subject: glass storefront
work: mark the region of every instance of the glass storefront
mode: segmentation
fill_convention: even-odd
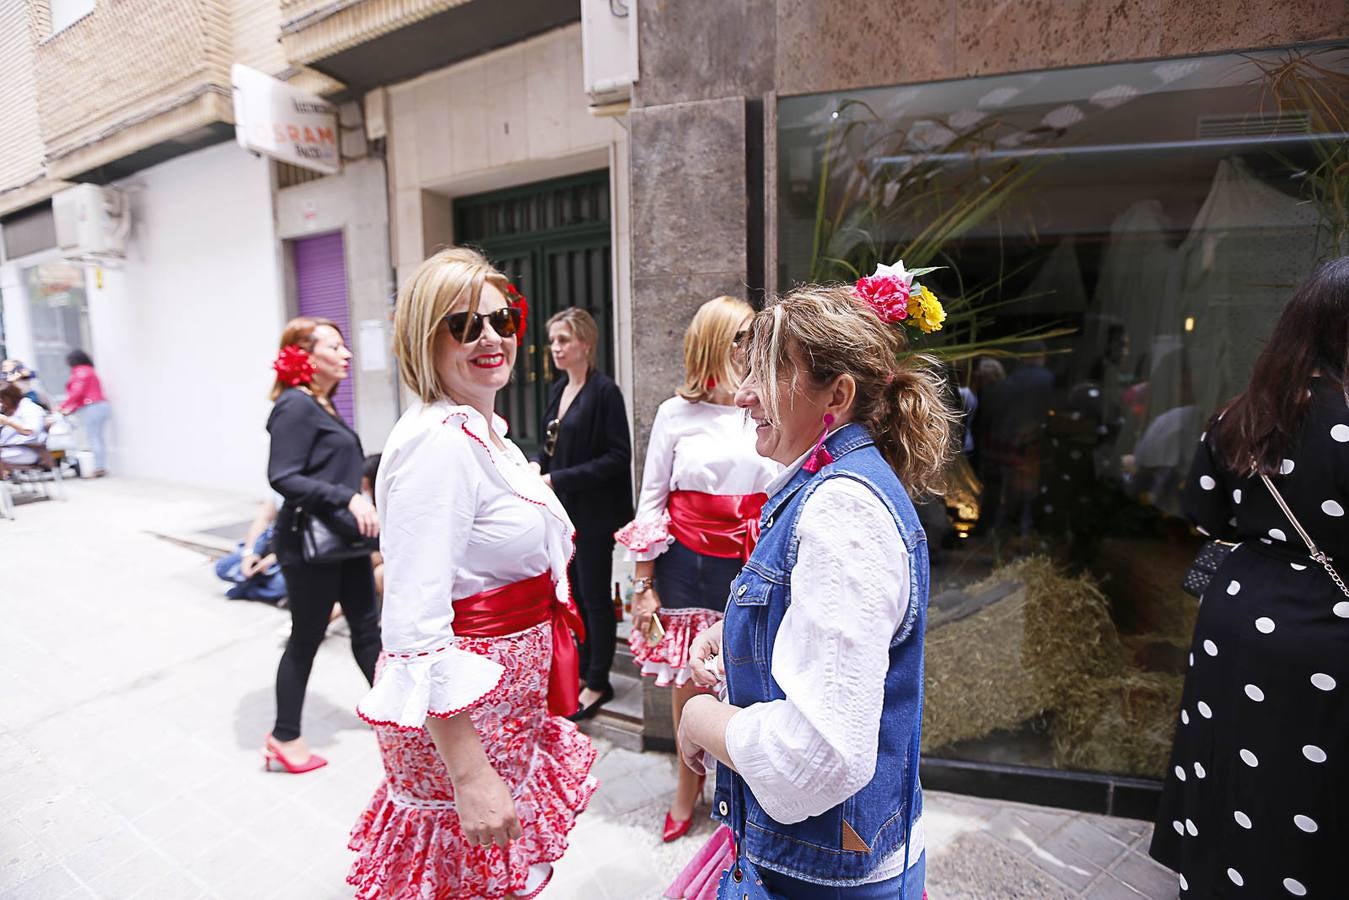
[[[1197,604],[1179,584],[1202,539],[1179,514],[1178,492],[1209,414],[1241,389],[1284,302],[1317,261],[1349,253],[1349,46],[1335,45],[1020,74],[781,99],[778,108],[779,283],[852,280],[883,262],[946,267],[922,279],[948,303],[948,327],[919,345],[945,356],[967,412],[965,442],[946,498],[923,509],[934,552],[924,753],[939,757],[1159,778],[1166,764]]]
[[[80,266],[60,261],[50,261],[25,269],[23,275],[27,297],[34,359],[23,361],[38,373],[43,386],[54,399],[62,399],[70,371],[65,358],[73,348],[91,352],[89,320],[85,286],[84,271]]]

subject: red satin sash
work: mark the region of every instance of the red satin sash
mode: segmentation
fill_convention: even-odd
[[[548,709],[554,715],[569,716],[579,709],[579,657],[572,633],[584,641],[584,625],[573,603],[557,601],[550,573],[545,572],[529,579],[479,593],[454,602],[453,633],[465,637],[498,637],[514,634],[540,624],[552,621],[552,660],[549,674]]]
[[[680,543],[701,554],[722,558],[748,559],[759,536],[759,517],[768,495],[762,493],[739,495],[715,495],[701,492],[677,490],[670,493],[667,503],[667,510],[670,517],[669,531]]]

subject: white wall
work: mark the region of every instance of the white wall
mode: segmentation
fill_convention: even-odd
[[[273,218],[271,173],[268,163],[224,142],[140,172],[118,185],[131,193],[133,230],[124,269],[102,271],[102,288],[94,271],[87,278],[94,359],[113,408],[110,467],[118,474],[261,494],[266,490],[270,366],[284,318],[283,284]]]
[[[356,356],[353,367],[356,427],[366,453],[380,452],[398,415],[397,367],[392,355],[393,278],[390,254],[385,167],[380,160],[369,158],[345,162],[343,173],[279,190],[276,195],[277,236],[284,241],[334,231],[343,233],[351,328],[346,337]],[[381,322],[384,368],[372,369],[371,348],[363,345],[359,331],[362,323]]]

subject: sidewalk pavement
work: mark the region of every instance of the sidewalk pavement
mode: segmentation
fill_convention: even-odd
[[[227,601],[203,554],[153,535],[180,534],[243,522],[254,512],[252,498],[113,478],[68,484],[69,500],[22,504],[15,522],[0,520],[5,575],[0,592],[6,626],[0,638],[0,793],[0,898],[131,897],[160,898],[350,898],[344,879],[351,857],[345,834],[382,776],[372,733],[351,712],[365,687],[344,640],[331,636],[317,658],[305,710],[306,738],[332,762],[327,768],[299,777],[262,772],[259,748],[273,715],[272,682],[286,615],[263,604]],[[932,900],[1015,898],[1176,898],[1176,879],[1145,857],[1150,828],[1144,823],[930,792],[927,796],[928,888]],[[598,740],[600,791],[572,834],[571,847],[543,898],[655,898],[713,827],[702,820],[687,839],[663,846],[657,834],[675,778],[673,756],[629,751]]]

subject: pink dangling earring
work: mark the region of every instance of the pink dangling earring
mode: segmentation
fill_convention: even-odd
[[[811,454],[803,465],[803,469],[810,473],[818,472],[820,468],[833,462],[834,458],[824,444],[830,428],[835,421],[835,417],[831,413],[826,413],[823,418],[824,427]]]
[[[717,379],[713,376],[709,376],[706,382],[706,389],[709,391],[713,391],[717,386]]]

